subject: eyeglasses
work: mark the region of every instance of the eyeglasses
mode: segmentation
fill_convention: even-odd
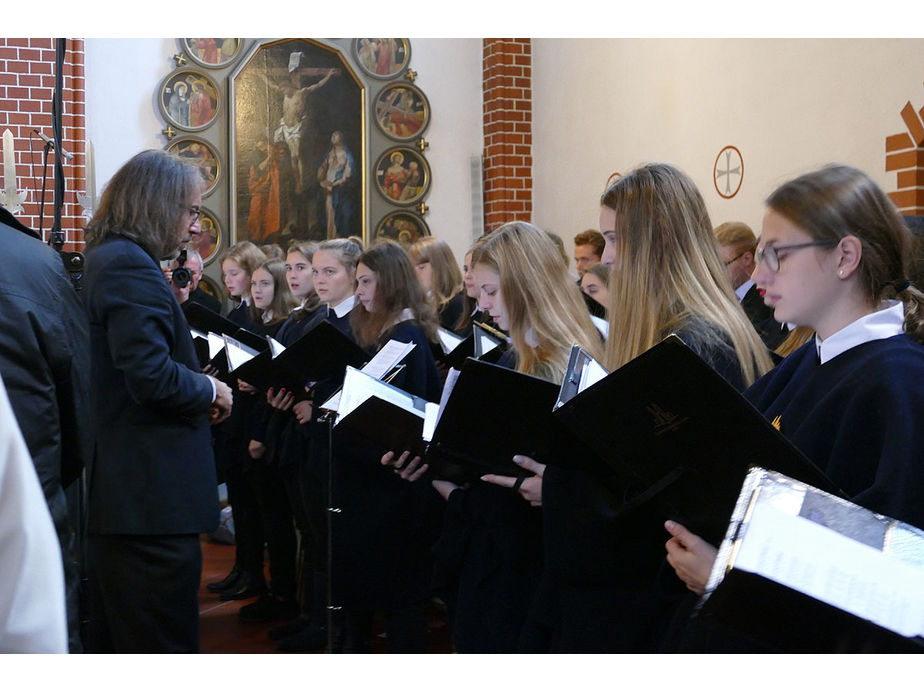
[[[780,268],[780,261],[779,252],[817,246],[829,246],[838,244],[839,240],[827,240],[825,241],[817,241],[799,244],[776,246],[766,246],[763,248],[758,248],[755,255],[756,259],[756,264],[759,266],[762,261],[765,261],[768,269],[772,272],[778,272]]]
[[[724,266],[728,266],[734,262],[745,254],[744,251],[733,258],[729,260],[724,262]]]
[[[196,206],[186,207],[187,212],[193,217],[193,220],[199,219],[202,212],[201,211],[200,207]]]

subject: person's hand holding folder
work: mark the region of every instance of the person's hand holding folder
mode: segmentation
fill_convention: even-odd
[[[717,554],[717,548],[678,523],[667,520],[664,527],[673,537],[666,542],[667,558],[668,562],[674,569],[679,579],[685,583],[688,589],[699,595],[703,594]]]
[[[542,480],[546,466],[525,455],[515,455],[512,460],[522,468],[533,473],[533,476],[519,476],[515,477],[491,474],[483,475],[480,480],[512,489],[519,494],[534,507],[542,506]]]

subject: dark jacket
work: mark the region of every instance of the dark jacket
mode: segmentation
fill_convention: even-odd
[[[83,294],[89,317],[92,366],[92,404],[97,415],[95,455],[89,469],[89,533],[100,534],[156,535],[212,532],[218,524],[218,501],[208,413],[214,394],[209,378],[199,373],[198,360],[186,320],[157,262],[133,241],[115,236],[88,250]]]

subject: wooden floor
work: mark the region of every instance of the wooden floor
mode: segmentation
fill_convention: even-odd
[[[279,623],[253,624],[242,623],[238,620],[237,613],[241,607],[257,599],[221,602],[217,595],[208,591],[204,585],[223,579],[230,571],[234,562],[234,546],[215,542],[203,537],[201,544],[203,557],[203,568],[199,596],[200,612],[201,652],[209,654],[233,654],[237,653],[280,654],[275,642],[267,634],[267,629]],[[428,651],[432,653],[451,653],[450,639],[444,611],[436,605],[432,605],[430,613]],[[387,652],[384,634],[373,639],[373,652]]]

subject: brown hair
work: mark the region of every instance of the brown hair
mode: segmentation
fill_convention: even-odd
[[[292,253],[296,252],[304,256],[308,261],[310,271],[310,266],[314,254],[319,244],[304,240],[295,240],[290,243],[287,249],[285,259]],[[306,297],[301,309],[307,312],[311,312],[317,309],[321,303],[317,293],[312,289],[311,293]]]
[[[289,290],[285,275],[285,264],[277,259],[267,259],[254,270],[264,269],[273,278],[274,288],[273,301],[268,309],[262,310],[256,307],[252,300],[249,306],[252,318],[256,324],[274,324],[287,318],[289,314],[298,304]],[[271,316],[268,321],[263,320],[266,315]]]
[[[605,245],[605,240],[602,233],[594,229],[588,229],[575,235],[574,242],[574,246],[589,245],[593,247],[594,254],[598,257],[602,257]]]
[[[857,238],[863,247],[857,272],[872,305],[877,306],[885,299],[898,299],[904,303],[905,315],[904,330],[920,342],[924,342],[924,294],[909,282],[910,269],[908,263],[911,245],[911,235],[904,221],[889,198],[869,176],[858,169],[840,164],[832,164],[817,171],[805,174],[779,187],[767,200],[768,207],[797,226],[815,240],[839,241],[848,235]]]
[[[350,316],[351,326],[359,344],[366,347],[376,344],[384,331],[394,324],[404,309],[409,309],[429,340],[434,342],[438,340],[436,311],[427,301],[407,254],[401,245],[391,240],[382,240],[359,257],[357,264],[362,263],[376,274],[376,287],[372,311],[362,310],[352,310]]]
[[[715,228],[714,233],[717,243],[721,246],[733,247],[734,253],[755,252],[757,245],[757,238],[753,231],[748,225],[743,222],[735,221],[731,221],[721,224]]]
[[[455,257],[450,247],[446,242],[434,237],[428,237],[415,242],[408,250],[408,255],[412,265],[424,263],[430,263],[432,270],[432,284],[431,289],[435,306],[437,311],[442,310],[446,303],[462,290],[462,275]]]

